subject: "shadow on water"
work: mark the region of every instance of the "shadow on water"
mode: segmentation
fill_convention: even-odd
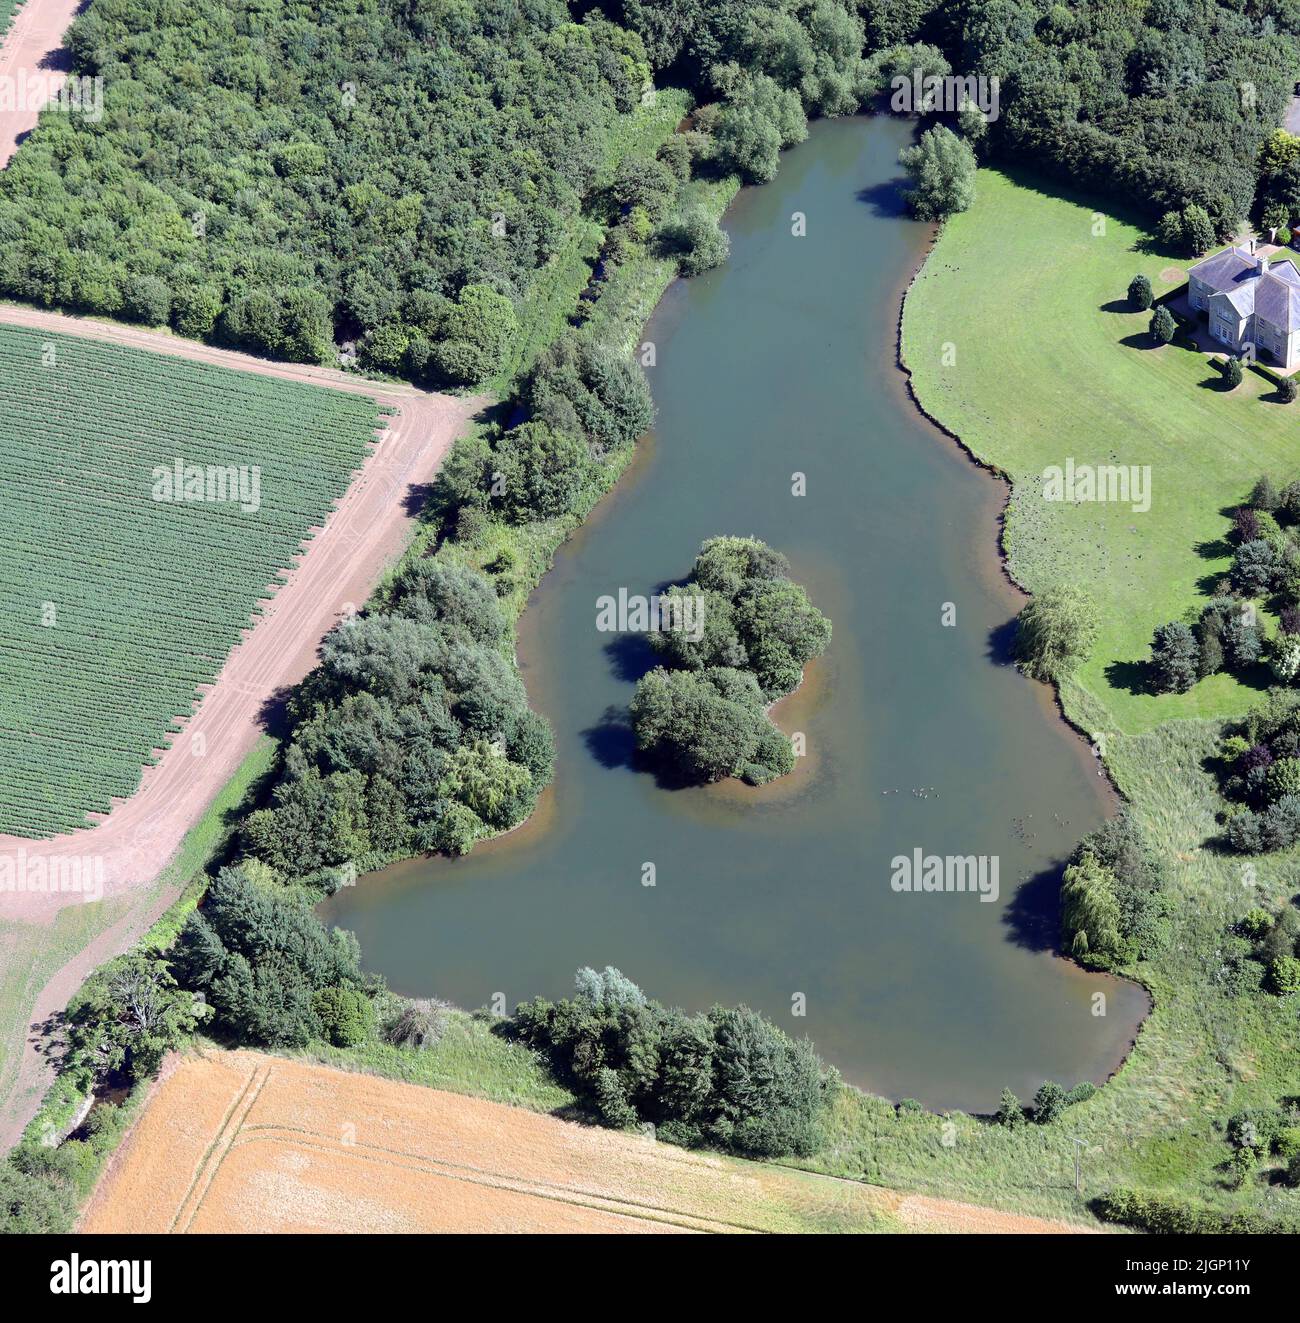
[[[1017,887],[1003,913],[1002,920],[1008,931],[1009,938],[1017,947],[1034,952],[1051,952],[1058,949],[1060,928],[1060,882],[1067,861],[1062,860],[1040,870],[1025,880]]]
[[[600,766],[607,769],[633,768],[636,757],[636,742],[626,708],[611,704],[603,712],[600,721],[582,732],[582,737],[588,751]]]
[[[628,633],[616,635],[604,648],[604,652],[610,663],[613,676],[622,683],[635,684],[659,663],[656,654],[644,635]]]
[[[906,203],[903,196],[904,181],[900,178],[877,183],[861,189],[855,194],[858,201],[868,206],[874,216],[884,219],[902,219],[908,215]]]
[[[589,754],[603,768],[628,770],[651,777],[657,789],[671,791],[699,789],[702,783],[696,778],[687,777],[672,767],[649,758],[637,750],[635,736],[626,707],[611,704],[602,713],[600,721],[582,731],[582,740]]]
[[[1017,631],[1017,617],[1012,617],[1003,623],[988,631],[986,657],[992,664],[1000,666],[1012,666],[1015,660],[1014,649]]]

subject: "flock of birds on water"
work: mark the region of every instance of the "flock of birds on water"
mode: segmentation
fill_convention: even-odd
[[[1029,830],[1029,823],[1034,815],[1030,814],[1023,818],[1017,818],[1012,820],[1012,830],[1017,837],[1027,843],[1036,838],[1038,832]],[[940,793],[933,787],[912,788],[910,793],[915,797],[925,799],[932,796],[938,798]],[[1069,827],[1071,821],[1062,817],[1059,813],[1053,812],[1052,816],[1056,825],[1063,828]],[[881,789],[880,795],[885,796],[901,793],[899,788]]]

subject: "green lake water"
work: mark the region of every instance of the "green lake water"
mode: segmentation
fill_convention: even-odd
[[[1044,1078],[1102,1081],[1122,1058],[1148,1005],[1141,988],[1086,972],[1054,956],[1059,866],[1075,842],[1113,809],[1089,751],[1055,714],[1049,691],[1022,678],[1005,660],[1006,629],[1021,602],[1002,577],[995,554],[1002,489],[916,412],[893,360],[900,295],[929,238],[901,213],[896,156],[911,126],[882,118],[818,123],[769,186],[743,190],[726,218],[733,254],[724,268],[670,288],[644,335],[655,347],[656,426],[624,480],[559,556],[521,621],[520,660],[532,701],[557,731],[556,780],[528,825],[461,860],[416,860],[365,878],[321,907],[323,918],[356,931],[367,963],[403,994],[438,996],[467,1007],[568,992],[576,967],[616,965],[658,999],[692,1009],[745,1002],[813,1041],[848,1080],[892,1098],[913,1097],[932,1107],[991,1111],[1005,1084],[1027,1097]],[[781,550],[835,628],[830,649],[775,714],[785,730],[804,732],[808,752],[789,779],[758,791],[737,784],[675,791],[629,766],[631,740],[622,720],[644,657],[636,642],[595,630],[599,596],[646,592],[685,574],[702,539],[719,533],[759,536]],[[970,894],[894,892],[890,860],[919,848],[927,854],[997,856],[1002,894],[994,904]],[[806,495],[791,495],[793,473],[806,475]]]

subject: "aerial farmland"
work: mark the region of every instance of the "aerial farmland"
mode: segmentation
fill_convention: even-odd
[[[251,1278],[210,1272],[216,1251],[309,1308],[347,1269],[385,1282],[414,1258],[380,1237],[574,1233],[1047,1234],[1034,1258],[1078,1297],[1248,1295],[1295,1278],[1280,1237],[1300,1230],[1300,53],[1300,6],[1279,0],[323,0],[0,0],[0,777],[0,1223],[20,1290],[182,1305],[200,1279],[220,1306]],[[910,1239],[889,1266],[914,1300],[945,1286],[1041,1306],[1041,1289],[979,1246],[920,1251]],[[1132,1249],[1133,1233],[1177,1236],[1175,1256]],[[1196,1240],[1232,1236],[1234,1257],[1197,1257]]]
[[[367,398],[38,331],[0,326],[0,353],[7,369],[0,391],[0,450],[10,483],[0,555],[0,606],[11,623],[0,646],[0,834],[41,837],[81,827],[136,790],[142,769],[167,745],[199,696],[312,532],[319,529],[369,452],[382,422],[378,406]]]

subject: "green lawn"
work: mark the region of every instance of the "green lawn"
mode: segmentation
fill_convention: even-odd
[[[1274,402],[1271,385],[1253,373],[1230,395],[1203,355],[1175,347],[1149,348],[1144,334],[1150,315],[1120,309],[1128,282],[1138,270],[1149,275],[1158,295],[1181,282],[1187,261],[1154,250],[1143,230],[1084,199],[1072,199],[984,169],[975,207],[951,219],[908,299],[903,336],[904,355],[922,404],[983,461],[1009,474],[1015,485],[1005,537],[1012,573],[1031,592],[1063,578],[1091,584],[1100,599],[1104,623],[1101,639],[1076,681],[1097,701],[1104,731],[1139,734],[1171,718],[1224,716],[1242,711],[1257,694],[1224,673],[1202,682],[1185,696],[1136,693],[1154,627],[1198,606],[1207,585],[1228,566],[1224,509],[1240,501],[1264,469],[1286,482],[1300,475],[1300,408]],[[1137,514],[1127,505],[1049,503],[1043,499],[1042,472],[1071,458],[1077,464],[1151,466],[1151,509]]]
[[[1225,1120],[1236,1111],[1300,1093],[1296,1003],[1254,989],[1231,996],[1221,978],[1233,922],[1259,902],[1279,906],[1293,894],[1298,851],[1256,859],[1257,875],[1212,846],[1221,799],[1205,761],[1216,749],[1222,718],[1241,713],[1260,696],[1225,675],[1200,683],[1189,695],[1157,697],[1134,691],[1132,664],[1145,658],[1152,628],[1195,607],[1205,584],[1227,565],[1223,508],[1240,500],[1262,469],[1288,480],[1300,472],[1300,410],[1266,400],[1271,388],[1253,373],[1230,395],[1201,355],[1177,348],[1149,349],[1140,342],[1149,316],[1115,309],[1135,271],[1146,271],[1159,293],[1180,283],[1184,262],[1154,250],[1139,227],[1077,200],[985,170],[974,209],[949,221],[906,302],[903,352],[922,406],[979,457],[1014,480],[1006,541],[1013,575],[1032,591],[1062,577],[1090,583],[1100,598],[1104,627],[1092,660],[1060,693],[1067,717],[1084,730],[1109,732],[1104,759],[1145,838],[1169,867],[1175,907],[1171,940],[1153,959],[1129,970],[1152,990],[1155,1006],[1117,1077],[1058,1125],[1009,1133],[959,1117],[945,1151],[937,1117],[899,1114],[865,1095],[846,1095],[837,1111],[835,1139],[815,1164],[831,1171],[859,1168],[873,1179],[1031,1211],[1084,1214],[1072,1187],[1071,1134],[1085,1139],[1085,1198],[1115,1185],[1137,1185],[1191,1196],[1219,1207],[1300,1213],[1300,1192],[1273,1185],[1267,1163],[1238,1191],[1225,1180]],[[1053,505],[1042,500],[1041,471],[1070,457],[1078,463],[1151,464],[1153,498],[1149,514],[1105,504]]]

